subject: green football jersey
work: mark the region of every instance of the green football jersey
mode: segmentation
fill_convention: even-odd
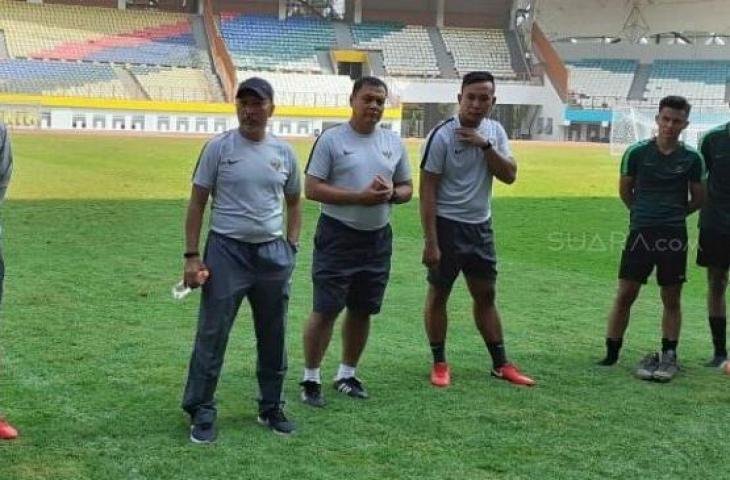
[[[700,214],[700,227],[714,230],[723,234],[730,234],[730,122],[713,129],[706,133],[700,142],[700,151],[704,158],[708,173],[707,184],[707,198]]]
[[[633,202],[630,209],[630,226],[631,230],[650,227],[685,227],[686,223],[689,189],[689,183],[702,181],[704,174],[704,162],[699,152],[683,144],[670,154],[666,155],[660,152],[654,139],[637,142],[629,147],[624,154],[621,164],[621,175],[634,177],[634,191]]]

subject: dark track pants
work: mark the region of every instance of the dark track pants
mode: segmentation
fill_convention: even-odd
[[[183,396],[182,407],[191,417],[191,421],[196,424],[214,422],[216,415],[214,396],[223,362],[229,334],[242,300],[247,297],[252,310],[257,346],[257,376],[259,387],[259,409],[261,413],[282,403],[282,386],[287,368],[285,340],[290,279],[294,265],[295,255],[289,244],[282,239],[257,244],[241,242],[210,231],[207,242],[204,262],[209,269],[211,275],[202,290],[197,333],[190,363],[187,384]]]

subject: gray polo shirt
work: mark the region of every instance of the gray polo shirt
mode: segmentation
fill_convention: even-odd
[[[301,195],[300,175],[295,154],[290,145],[268,134],[264,140],[256,142],[247,139],[235,128],[213,137],[203,148],[193,176],[193,184],[210,189],[212,197],[210,229],[218,233],[242,241],[253,243],[267,242],[283,236],[283,205],[284,195]]]
[[[357,132],[347,122],[324,131],[314,144],[305,172],[307,174],[325,181],[329,184],[341,188],[354,191],[362,191],[371,184],[377,174],[394,183],[401,183],[411,180],[411,175],[406,148],[396,133],[387,129],[377,128],[370,134],[364,135]],[[389,223],[392,204],[386,203],[372,206],[352,205],[335,205],[323,203],[321,208],[323,213],[340,221],[350,227],[358,230],[371,231],[384,227]]]
[[[4,124],[0,123],[0,203],[4,200],[8,185],[12,174],[13,160],[9,136],[6,128]],[[0,227],[0,233],[3,231]]]
[[[468,223],[483,223],[491,218],[491,194],[493,174],[489,171],[483,152],[479,147],[457,140],[455,130],[461,126],[457,114],[435,127],[428,135],[422,157],[421,168],[426,171],[441,176],[436,199],[438,216],[457,221]],[[493,144],[493,148],[503,156],[510,157],[511,153],[507,135],[501,124],[494,120],[484,119],[478,127],[478,132]]]
[[[0,202],[4,199],[12,172],[13,160],[9,137],[6,126],[0,122]]]

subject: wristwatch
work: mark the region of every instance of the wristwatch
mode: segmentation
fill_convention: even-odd
[[[493,146],[492,144],[488,139],[487,142],[484,146],[480,147],[483,151],[486,151],[492,148]]]

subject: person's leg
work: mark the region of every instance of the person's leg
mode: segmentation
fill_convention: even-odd
[[[319,369],[322,361],[332,337],[334,324],[339,312],[318,312],[312,311],[303,333],[303,337],[305,364],[305,369]]]
[[[653,375],[653,379],[662,382],[669,382],[679,371],[677,349],[682,323],[681,300],[682,285],[686,280],[687,246],[687,237],[685,229],[680,229],[676,232],[672,231],[666,233],[667,247],[661,250],[657,265],[657,280],[661,289],[661,297],[663,306],[662,327],[662,339],[661,360]]]
[[[632,230],[628,234],[625,246],[622,252],[619,269],[619,278],[618,287],[607,322],[605,342],[606,346],[606,357],[597,363],[603,366],[613,366],[618,360],[620,351],[623,344],[623,337],[630,319],[630,310],[640,291],[642,284],[645,284],[655,265],[656,257],[654,250],[655,235],[652,231]]]
[[[257,343],[257,378],[259,386],[259,422],[279,434],[288,435],[295,430],[294,424],[287,419],[282,410],[283,398],[282,388],[287,368],[286,339],[287,311],[290,292],[290,279],[294,264],[294,255],[290,246],[283,239],[258,246],[257,279],[249,292],[248,297],[252,312]]]
[[[466,276],[466,282],[473,301],[473,317],[476,325],[484,341],[488,344],[501,343],[503,339],[501,320],[495,301],[496,293],[494,280],[470,276]],[[495,368],[502,365],[506,360],[495,363]]]
[[[456,242],[459,233],[459,223],[437,216],[437,235],[441,256],[438,265],[428,270],[427,274],[428,288],[424,308],[424,326],[433,358],[433,365],[431,375],[432,383],[438,386],[447,386],[450,382],[450,375],[446,361],[446,343],[448,324],[447,306],[453,284],[461,270]]]
[[[337,221],[322,214],[319,219],[315,235],[311,274],[313,286],[313,308],[303,332],[304,357],[305,363],[303,383],[321,384],[320,365],[331,340],[335,321],[344,307],[352,276],[346,267],[347,252],[342,252],[348,243],[349,237],[352,233]]]
[[[665,285],[661,286],[661,297],[663,305],[661,352],[660,361],[652,375],[652,379],[661,382],[667,382],[671,381],[679,370],[678,362],[677,349],[680,334],[682,317],[681,312],[681,298],[682,284],[677,284],[673,285]]]
[[[446,362],[445,349],[445,345],[447,334],[448,321],[447,310],[447,305],[452,288],[446,288],[429,283],[425,302],[424,313],[424,325],[427,337],[432,351],[434,364]]]
[[[493,367],[491,372],[493,376],[521,385],[535,385],[535,381],[520,372],[515,366],[508,362],[503,337],[501,318],[495,302],[496,294],[495,279],[479,277],[474,275],[465,275],[466,282],[473,301],[473,318],[492,359]]]
[[[722,235],[710,229],[700,228],[699,237],[699,242],[696,261],[698,265],[707,268],[707,303],[708,319],[714,350],[712,358],[704,365],[710,367],[719,367],[727,360],[726,333],[727,314],[725,297],[728,283],[728,266],[730,266],[730,252],[727,247],[730,242],[730,235]]]
[[[661,297],[663,306],[662,327],[662,353],[671,350],[676,350],[680,334],[682,318],[681,309],[681,298],[682,284],[661,286]]]
[[[257,268],[255,272],[256,279],[248,294],[248,300],[251,307],[257,345],[257,377],[260,391],[259,411],[263,412],[279,407],[282,402],[282,387],[287,369],[286,338],[287,315],[290,292],[290,281],[294,259],[292,250],[283,239],[257,246]]]
[[[625,279],[619,279],[617,292],[607,321],[606,338],[606,346],[607,352],[605,358],[599,362],[600,365],[609,366],[617,362],[623,341],[623,337],[628,325],[630,318],[630,311],[633,304],[637,298],[641,288],[642,284],[637,281]]]
[[[6,421],[0,417],[0,440],[11,440],[17,438],[18,434],[17,430],[13,427]],[[5,269],[4,261],[2,256],[2,252],[0,252],[0,304],[2,299]]]
[[[361,251],[360,263],[351,272],[352,282],[346,298],[347,312],[342,331],[342,359],[335,380],[335,389],[354,398],[367,398],[368,394],[356,376],[356,370],[368,339],[370,329],[371,317],[378,314],[381,309],[390,274],[390,262],[392,251],[392,233],[389,225],[379,230],[361,234],[365,246]]]
[[[714,267],[709,267],[707,271],[708,290],[707,297],[708,319],[710,327],[714,349],[713,359],[708,364],[712,366],[718,366],[727,358],[726,337],[726,328],[727,318],[725,297],[728,283],[728,270]]]
[[[194,346],[189,365],[188,377],[183,397],[182,407],[190,415],[192,424],[211,424],[215,422],[216,412],[214,396],[223,362],[230,331],[243,297],[242,293],[222,299],[213,298],[204,292],[201,297],[198,326]]]
[[[194,425],[211,424],[215,422],[216,412],[214,396],[222,365],[230,331],[243,298],[248,288],[245,283],[238,283],[242,276],[239,272],[242,268],[235,241],[220,236],[210,235],[207,244],[205,262],[210,271],[210,277],[202,288],[198,325],[194,346],[190,361],[187,382],[183,396],[182,407],[189,414]]]
[[[370,314],[362,310],[355,310],[348,308],[346,314],[342,327],[342,364],[346,366],[352,367],[353,371],[357,366],[361,356],[367,343],[370,329]],[[354,374],[347,376],[354,376]]]

